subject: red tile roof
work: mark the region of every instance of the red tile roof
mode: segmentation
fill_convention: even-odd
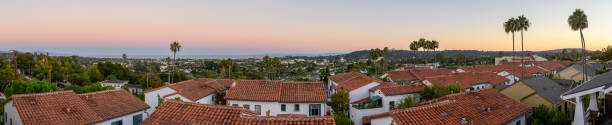
[[[23,124],[28,125],[53,124],[59,125],[82,124],[92,124],[103,120],[100,116],[96,115],[96,112],[89,107],[83,100],[72,91],[55,91],[57,92],[52,92],[32,94],[20,94],[12,95],[5,103],[11,100],[16,108],[23,123]]]
[[[345,80],[341,82],[337,82],[338,85],[333,88],[337,89],[343,89],[350,92],[351,91],[367,85],[373,83],[373,82],[382,83],[382,81],[378,79],[362,74],[362,75],[357,76],[347,80]]]
[[[62,125],[63,124],[91,124],[103,121],[109,119],[149,108],[149,106],[132,95],[128,92],[122,89],[117,89],[77,95],[72,91],[61,91],[32,94],[17,94],[13,95],[3,103],[6,103],[12,101],[14,106],[15,106],[23,123],[27,125],[52,124]]]
[[[81,99],[85,101],[88,106],[93,110],[103,119],[109,119],[136,112],[144,110],[149,108],[150,106],[145,103],[134,96],[130,93],[124,90],[120,89],[116,89],[114,90],[108,90],[96,92],[80,94]]]
[[[432,124],[454,124],[461,125],[463,121],[466,124],[478,124],[497,125],[506,123],[528,112],[531,108],[492,89],[485,89],[483,90],[461,93],[448,95],[440,98],[421,103],[416,107],[394,110],[384,113],[368,116],[368,119],[391,116],[398,125],[417,124],[429,125]]]
[[[422,91],[423,91],[425,85],[424,85],[421,83],[411,83],[413,84],[405,85],[399,85],[387,86],[375,87],[370,91],[375,90],[380,90],[382,94],[386,96],[397,95],[405,94],[416,93]]]
[[[458,84],[463,88],[469,88],[473,85],[488,83],[493,85],[501,83],[510,80],[502,76],[500,76],[493,72],[464,72],[462,73],[457,73],[446,75],[431,77],[425,78],[425,81],[426,80],[433,84],[440,86],[445,86],[449,85]]]
[[[451,70],[443,68],[439,68],[435,69],[412,69],[400,71],[393,71],[385,72],[389,75],[387,77],[391,78],[394,81],[401,81],[410,80],[412,81],[417,80],[421,80],[426,77],[429,77],[443,75],[449,74],[453,72],[453,70]]]
[[[149,92],[157,90],[168,87],[176,91],[180,95],[187,98],[188,99],[194,101],[198,100],[211,94],[224,91],[228,89],[234,81],[235,80],[223,79],[217,79],[199,78],[201,79],[193,80],[189,80],[180,82],[173,84],[168,85],[161,87],[148,91],[146,92]]]
[[[291,124],[314,125],[331,125],[335,124],[334,119],[329,116],[303,117],[297,117],[279,116],[275,117],[265,116],[255,116],[255,112],[244,109],[245,108],[218,105],[202,104],[178,101],[168,100],[161,105],[157,110],[142,123],[142,125],[156,125],[179,124],[208,125],[257,125],[262,124],[287,125]]]
[[[230,88],[225,96],[225,99],[241,100],[262,101],[294,102],[327,102],[327,97],[324,84],[320,82],[287,82],[276,80],[237,80],[235,86]]]
[[[360,76],[365,76],[363,75],[368,76],[366,75],[361,73],[353,72],[345,72],[347,73],[342,73],[330,76],[329,75],[329,79],[337,83],[340,82],[344,82],[342,81],[348,80],[355,77]]]

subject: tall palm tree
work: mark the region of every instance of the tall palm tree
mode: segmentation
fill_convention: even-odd
[[[272,61],[270,57],[269,56],[265,56],[262,58],[263,66],[265,66],[261,69],[265,70],[266,76],[267,74],[268,79],[271,79],[270,73],[271,65],[271,61]]]
[[[582,48],[582,57],[583,67],[586,67],[586,53],[585,49],[586,46],[582,30],[588,28],[588,24],[587,17],[583,10],[579,9],[576,9],[573,13],[573,14],[569,16],[568,20],[569,26],[570,24],[571,29],[575,31],[578,30],[580,33]],[[586,80],[586,73],[585,69],[587,68],[583,68],[583,81],[581,82],[585,82]]]
[[[415,60],[417,53],[418,49],[420,48],[418,42],[419,41],[413,41],[412,43],[411,41],[410,47],[410,51],[411,49],[414,53],[413,58],[413,65],[415,64]]]
[[[522,65],[521,70],[521,75],[519,76],[523,76],[524,74],[524,59],[523,59],[525,55],[524,54],[524,45],[523,32],[528,30],[527,29],[530,27],[530,23],[528,19],[523,15],[522,15],[517,18],[517,24],[518,28],[517,28],[521,33],[521,65]]]
[[[173,59],[174,63],[174,67],[172,72],[172,81],[171,83],[175,82],[173,81],[174,79],[174,72],[175,72],[174,70],[176,70],[176,53],[180,51],[181,45],[177,42],[179,41],[173,41],[173,42],[170,46],[171,51],[172,51],[174,56]]]
[[[515,32],[518,31],[517,20],[516,18],[510,18],[509,20],[505,22],[503,26],[504,26],[504,31],[507,33],[512,33],[512,48],[513,56],[516,55],[515,48]],[[516,65],[513,65],[513,73],[516,73]]]
[[[227,66],[229,70],[229,77],[227,78],[231,79],[232,68],[235,62],[230,58],[228,58],[227,61]]]
[[[434,55],[433,59],[434,57],[434,64],[436,61],[436,55],[435,57],[436,53],[436,49],[439,48],[439,42],[436,40],[431,40],[430,43],[430,49],[434,50],[433,51]]]
[[[376,48],[377,49],[372,49],[369,54],[371,58],[372,62],[373,64],[374,62],[374,66],[375,74],[379,73],[378,72],[376,62],[378,59],[380,54],[378,53],[380,53],[380,49]]]
[[[15,50],[13,50],[13,55],[14,53],[13,57],[15,58],[13,60],[14,64],[14,68],[13,66],[14,70],[14,78],[15,80],[19,79],[18,67],[17,58],[18,60],[17,51]]]

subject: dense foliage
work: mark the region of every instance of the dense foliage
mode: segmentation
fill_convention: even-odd
[[[56,86],[51,84],[47,81],[45,80],[40,80],[34,79],[29,81],[21,80],[15,80],[10,87],[4,89],[4,93],[6,97],[9,97],[14,94],[22,94],[39,93],[46,92],[57,91],[60,89]]]
[[[564,112],[558,110],[554,108],[550,109],[546,106],[545,105],[541,105],[537,107],[532,111],[532,113],[527,118],[527,122],[531,124],[532,125],[568,125],[572,122],[570,117]]]
[[[441,97],[449,94],[462,92],[463,90],[459,85],[459,84],[450,85],[442,87],[438,86],[434,84],[435,85],[429,86],[425,86],[424,90],[420,93],[421,97],[422,98],[420,99],[429,100]]]
[[[330,104],[333,110],[333,111],[344,114],[348,113],[349,107],[349,95],[348,93],[341,90],[332,95]]]
[[[67,86],[63,89],[68,90],[72,90],[76,93],[86,93],[99,91],[106,90],[110,90],[115,89],[114,87],[110,86],[104,86],[104,87],[99,83],[94,83],[96,84],[81,86],[77,85],[73,85]]]

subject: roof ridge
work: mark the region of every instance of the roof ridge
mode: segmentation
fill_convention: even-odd
[[[240,118],[254,119],[261,120],[282,120],[295,121],[312,120],[332,120],[333,118],[329,116],[317,116],[299,117],[287,117],[269,116],[262,116],[246,115],[242,114],[241,113]]]
[[[114,91],[119,91],[122,89],[117,89],[119,88],[115,89],[105,90],[99,91],[86,93],[76,94],[79,95],[90,95],[104,93]]]
[[[14,94],[10,96],[10,98],[15,97],[27,97],[32,96],[47,95],[51,95],[63,93],[74,93],[74,91],[72,90],[67,90],[65,91],[54,91],[41,93],[37,93],[23,94]]]

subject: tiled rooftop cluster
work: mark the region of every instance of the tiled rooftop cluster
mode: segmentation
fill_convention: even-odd
[[[12,101],[18,112],[24,124],[38,125],[39,124],[90,124],[113,118],[127,114],[147,109],[149,106],[126,91],[121,89],[115,90],[107,90],[98,92],[82,94],[77,94],[72,91],[61,91],[33,94],[20,94],[12,95],[8,100],[4,101],[5,105],[8,101]]]
[[[346,72],[348,73],[343,73],[331,76],[330,77],[329,79],[337,83],[338,85],[333,88],[338,89],[342,89],[347,91],[351,91],[359,88],[373,82],[383,83],[382,81],[376,78],[365,75],[365,74],[353,72]]]
[[[444,86],[456,84],[459,84],[461,88],[469,88],[473,85],[487,83],[494,85],[497,84],[510,80],[502,76],[500,76],[493,72],[462,72],[460,73],[456,73],[436,76],[424,78],[424,80],[426,80],[431,83],[440,86]]]
[[[482,90],[462,93],[448,95],[440,98],[420,103],[415,107],[401,109],[374,115],[367,117],[366,120],[389,116],[399,125],[416,124],[455,124],[459,125],[466,124],[488,124],[495,125],[507,123],[515,118],[524,114],[531,109],[531,108],[511,98],[505,96],[493,89],[486,89]]]
[[[161,89],[168,87],[173,89],[177,91],[176,92],[176,93],[171,94],[165,96],[171,96],[176,94],[180,94],[182,96],[194,101],[200,99],[213,93],[221,92],[227,90],[231,85],[234,81],[235,80],[223,79],[217,79],[199,78],[201,79],[193,80],[189,80],[180,82],[173,84],[168,85],[161,87],[148,91],[149,92]]]
[[[422,91],[425,87],[423,84],[419,83],[412,83],[414,84],[401,85],[397,85],[393,84],[384,86],[382,85],[380,85],[376,87],[371,88],[370,91],[380,90],[381,91],[383,95],[389,96],[394,95],[399,95],[403,94],[416,93]]]
[[[144,125],[156,125],[179,124],[204,125],[257,125],[262,124],[285,125],[331,125],[335,124],[334,119],[329,116],[301,117],[291,117],[279,116],[275,117],[269,116],[256,116],[255,112],[244,109],[240,107],[235,107],[218,105],[202,104],[178,101],[172,100],[168,100],[161,105],[155,112],[142,123]]]
[[[227,99],[241,100],[262,101],[292,102],[323,102],[327,101],[327,95],[325,91],[325,87],[323,83],[319,82],[288,82],[276,80],[237,80],[234,86],[229,89],[225,97]]]

